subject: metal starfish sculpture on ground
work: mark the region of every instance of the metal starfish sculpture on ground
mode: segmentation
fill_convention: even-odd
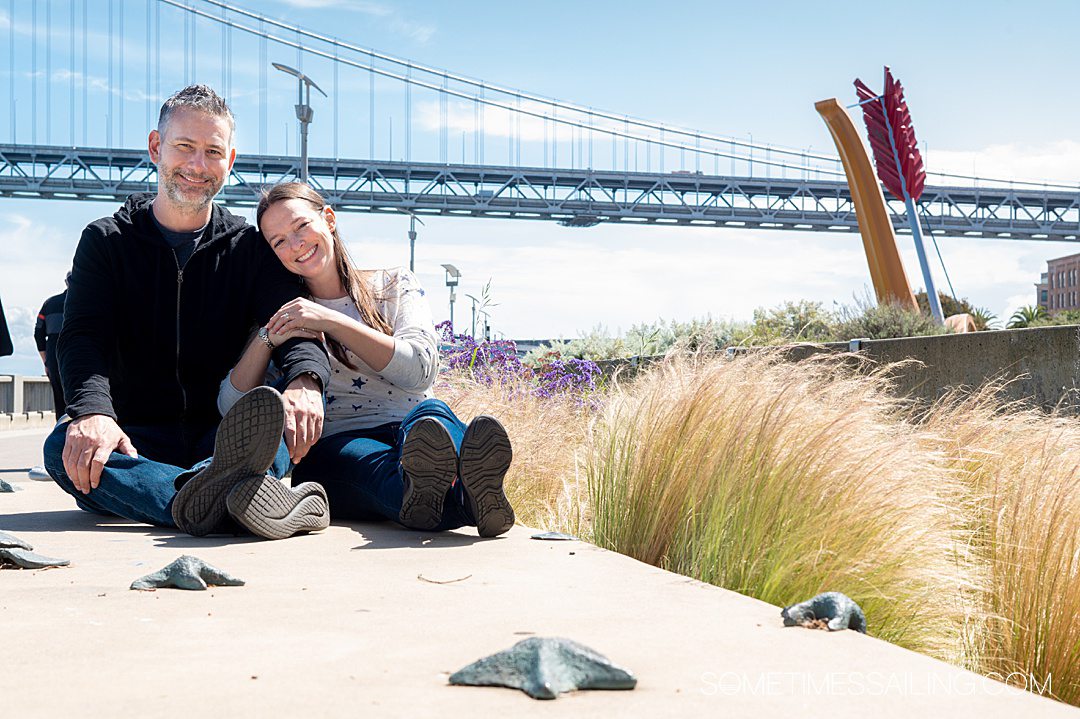
[[[70,564],[69,560],[52,558],[34,553],[32,545],[17,537],[0,531],[0,567],[11,566],[28,569],[38,569],[51,567],[64,566]]]
[[[222,571],[193,556],[184,555],[158,571],[135,580],[129,589],[152,591],[158,588],[174,587],[179,589],[196,590],[206,590],[208,585],[219,586],[243,586],[245,582]]]
[[[866,634],[866,621],[865,616],[859,605],[842,593],[836,592],[826,592],[818,595],[809,600],[786,607],[780,612],[785,626],[804,626],[814,628],[821,627],[833,631],[851,629]]]
[[[461,669],[450,676],[449,682],[454,685],[499,686],[520,689],[535,699],[556,699],[558,694],[579,689],[634,689],[637,680],[632,673],[611,663],[606,657],[591,649],[568,639],[534,637],[519,642],[509,649],[481,659]]]
[[[28,543],[13,535],[0,531],[0,548],[19,548],[28,550],[32,550],[32,546]]]

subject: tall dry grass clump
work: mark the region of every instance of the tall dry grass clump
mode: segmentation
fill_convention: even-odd
[[[671,358],[612,395],[595,433],[595,447],[587,466],[594,542],[623,554],[779,605],[791,604],[827,590],[847,593],[865,609],[875,636],[955,662],[965,663],[963,636],[967,609],[957,587],[971,582],[963,560],[963,537],[948,507],[963,490],[919,440],[918,431],[904,419],[905,409],[886,393],[882,374],[861,375],[834,359],[786,364],[770,353],[735,359]]]
[[[971,550],[989,582],[979,629],[974,635],[981,672],[1019,676],[1048,688],[1055,697],[1072,704],[1080,704],[1080,419],[1055,416],[1001,402],[990,387],[974,395],[945,400],[928,415],[925,426],[936,446],[969,493]]]
[[[527,526],[577,533],[582,531],[584,482],[579,480],[577,468],[588,439],[592,412],[568,396],[537,397],[527,380],[506,378],[478,382],[466,372],[449,372],[441,376],[436,392],[465,423],[479,414],[489,414],[499,419],[505,426],[512,442],[514,458],[505,480],[506,493],[515,509],[517,521]]]
[[[438,391],[464,420],[485,412],[501,418],[513,438],[515,460],[507,477],[508,493],[524,525],[568,531],[639,560],[783,606],[825,591],[840,591],[860,602],[872,635],[1017,684],[1080,705],[1080,421],[1002,402],[992,386],[974,394],[956,395],[918,412],[889,393],[888,377],[897,367],[855,368],[851,357],[823,356],[791,364],[772,353],[755,353],[734,360],[673,355],[627,382],[611,381],[591,409],[568,397],[537,397],[525,379],[477,383],[466,373],[447,373]]]

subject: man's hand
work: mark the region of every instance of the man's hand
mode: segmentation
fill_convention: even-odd
[[[299,463],[321,436],[323,424],[323,410],[322,393],[317,382],[309,375],[305,374],[293,380],[282,394],[286,411],[285,438],[288,451],[293,463]]]
[[[72,421],[67,428],[63,458],[65,472],[79,491],[85,494],[98,487],[103,467],[114,450],[134,458],[138,455],[130,439],[112,418],[104,415],[88,415]]]

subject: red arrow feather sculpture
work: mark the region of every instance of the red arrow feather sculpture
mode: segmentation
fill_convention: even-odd
[[[889,68],[884,68],[884,92],[879,96],[859,79],[853,81],[860,101],[878,176],[888,191],[904,203],[918,256],[932,314],[939,323],[943,321],[943,314],[927,261],[915,204],[923,194],[926,172],[918,147],[909,111],[904,97],[902,85],[894,79]]]
[[[854,83],[860,100],[878,175],[887,189],[899,200],[905,201],[905,189],[912,200],[917,202],[921,196],[925,185],[926,172],[916,139],[902,85],[893,78],[890,69],[885,67],[885,92],[880,96],[857,78]]]

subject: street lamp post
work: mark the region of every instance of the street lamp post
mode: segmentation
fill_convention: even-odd
[[[415,272],[414,264],[415,258],[415,242],[417,238],[417,233],[415,227],[417,221],[422,225],[426,224],[417,218],[415,214],[407,210],[402,210],[410,215],[410,228],[408,232],[408,236],[410,243],[410,256],[409,269],[411,272]]]
[[[310,105],[310,91],[312,86],[325,97],[329,96],[311,79],[296,69],[279,63],[272,63],[273,68],[298,78],[298,101],[294,108],[301,127],[301,156],[300,181],[306,184],[308,180],[308,129],[313,117],[313,110]]]
[[[476,322],[477,306],[478,300],[473,295],[468,294],[465,296],[471,300],[471,335],[475,340],[476,328]]]
[[[490,341],[490,314],[484,310],[480,310],[480,313],[483,317],[483,337],[485,341]]]
[[[449,302],[451,333],[453,335],[454,322],[453,309],[455,298],[454,288],[458,285],[461,274],[459,270],[451,264],[441,264],[445,271],[445,284],[450,289]]]

